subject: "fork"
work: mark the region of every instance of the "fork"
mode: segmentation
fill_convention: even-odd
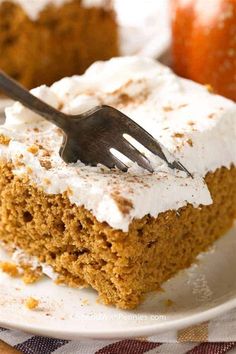
[[[125,134],[130,136],[142,145],[167,163],[171,169],[177,169],[186,172],[188,176],[191,176],[190,172],[178,161],[169,162],[166,157],[158,141],[136,123],[118,110],[110,106],[105,105],[97,106],[87,112],[77,115],[69,115],[57,110],[36,97],[2,71],[0,69],[0,89],[8,96],[15,100],[20,101],[23,105],[41,116],[58,127],[63,131],[63,142],[59,152],[62,159],[67,163],[74,163],[79,160],[85,164],[94,166],[101,164],[111,168],[116,167],[123,171],[127,171],[128,167],[118,158],[111,153],[112,148],[116,150],[141,167],[153,174],[154,171],[148,158],[132,145],[124,136]]]

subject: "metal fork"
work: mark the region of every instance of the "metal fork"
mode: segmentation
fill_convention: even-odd
[[[125,139],[124,134],[128,135],[144,146],[154,154],[158,156],[167,163],[170,168],[174,169],[178,169],[185,172],[190,176],[192,176],[180,162],[176,161],[170,163],[167,159],[158,141],[132,120],[116,109],[107,105],[98,106],[82,114],[76,115],[68,115],[55,109],[33,95],[2,71],[0,71],[0,89],[7,95],[15,100],[19,101],[28,108],[41,116],[61,129],[64,133],[63,143],[59,152],[62,159],[67,163],[74,163],[79,160],[85,164],[95,166],[100,163],[110,168],[116,167],[123,171],[127,171],[127,166],[110,152],[112,147],[140,166],[152,173],[153,169],[149,160],[129,142]]]

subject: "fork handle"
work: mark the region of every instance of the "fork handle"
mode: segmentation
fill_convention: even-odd
[[[26,89],[14,80],[1,70],[0,71],[0,89],[9,97],[22,103],[27,108],[43,117],[63,130],[67,131],[69,127],[69,120],[67,116],[63,113],[57,110],[51,106],[39,99],[33,95]]]

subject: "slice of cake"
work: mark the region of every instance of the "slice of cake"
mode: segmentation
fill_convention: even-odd
[[[115,17],[109,0],[0,0],[0,67],[13,77],[28,87],[33,87],[42,84],[49,84],[65,76],[82,73],[94,61],[108,59],[119,54],[118,29]]]
[[[130,162],[127,174],[116,169],[110,170],[103,166],[89,167],[79,163],[66,165],[60,158],[58,153],[62,140],[62,134],[60,130],[17,103],[6,109],[6,124],[0,128],[0,193],[1,197],[0,212],[0,237],[2,244],[16,252],[23,252],[26,257],[34,255],[42,266],[50,266],[56,274],[58,282],[78,287],[92,286],[105,304],[112,304],[124,309],[136,307],[141,301],[143,294],[160,288],[163,282],[193,262],[198,254],[206,249],[232,226],[236,213],[236,105],[231,101],[208,92],[206,87],[177,77],[169,69],[150,59],[135,57],[123,57],[93,64],[84,75],[63,79],[50,87],[42,86],[31,91],[37,96],[64,112],[74,114],[83,112],[97,105],[107,104],[115,107],[133,119],[151,134],[193,174],[192,178],[179,171],[170,170],[159,158],[142,149],[152,163],[155,172],[151,174]]]

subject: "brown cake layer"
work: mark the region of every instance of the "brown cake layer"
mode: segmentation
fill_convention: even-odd
[[[46,7],[40,14],[38,19],[34,21],[30,19],[21,7],[9,1],[6,1],[0,4],[0,68],[4,70],[13,77],[29,88],[43,84],[50,84],[63,77],[83,73],[86,68],[92,63],[97,60],[105,60],[119,54],[118,45],[118,32],[114,14],[109,8],[98,8],[100,7],[87,8],[81,7],[81,0],[73,0],[60,7],[56,7],[52,5]]]
[[[144,293],[154,290],[159,289],[163,282],[175,274],[181,269],[190,266],[200,252],[205,250],[231,227],[236,216],[236,168],[227,169],[222,167],[213,173],[208,173],[205,179],[210,190],[214,201],[212,205],[195,208],[189,205],[176,211],[168,211],[161,214],[156,218],[146,216],[139,220],[134,220],[130,226],[128,233],[113,229],[106,223],[100,223],[89,211],[71,204],[66,194],[62,195],[48,195],[31,184],[27,177],[23,178],[13,176],[10,165],[2,163],[0,169],[0,239],[8,245],[13,245],[20,248],[30,255],[37,256],[39,260],[52,266],[59,275],[59,281],[72,286],[91,286],[98,291],[100,297],[105,304],[112,304],[124,309],[133,308],[139,304]]]

